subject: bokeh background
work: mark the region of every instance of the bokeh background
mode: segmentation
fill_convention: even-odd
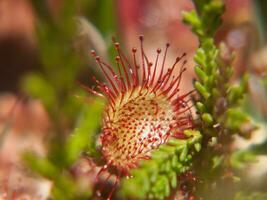
[[[32,176],[21,160],[21,153],[27,150],[33,151],[40,155],[47,155],[47,141],[52,137],[64,137],[69,134],[79,113],[81,101],[77,103],[74,97],[83,94],[77,80],[90,85],[90,73],[101,75],[90,57],[90,50],[95,49],[103,58],[114,62],[111,37],[115,36],[122,44],[126,54],[130,54],[132,47],[139,46],[138,35],[143,34],[145,38],[145,47],[148,57],[153,58],[158,47],[164,48],[165,43],[169,42],[171,46],[167,61],[168,64],[172,63],[178,55],[187,52],[187,71],[183,78],[182,89],[187,91],[192,88],[192,81],[194,77],[193,67],[194,63],[192,57],[198,45],[197,38],[191,33],[190,28],[182,23],[181,12],[193,9],[193,4],[188,0],[98,0],[76,1],[69,6],[64,6],[72,1],[56,0],[0,0],[0,194],[6,195],[6,191],[16,199],[46,199],[52,186],[49,181]],[[267,4],[264,0],[225,0],[226,11],[223,17],[223,24],[216,35],[217,43],[223,41],[236,52],[236,59],[234,64],[235,72],[232,82],[236,82],[243,73],[248,72],[252,75],[249,84],[249,93],[245,107],[255,121],[263,127],[258,130],[249,141],[238,140],[236,145],[243,149],[251,144],[263,142],[266,137],[266,120],[267,112],[266,103],[267,81],[266,77],[267,67],[266,25],[267,21],[267,15],[265,11]],[[262,156],[257,163],[252,165],[247,170],[250,183],[248,187],[264,190],[267,173],[266,157]],[[48,29],[51,21],[61,27],[68,28]],[[36,98],[40,93],[44,96],[43,104]],[[42,81],[47,81],[49,86],[42,87]],[[67,26],[71,21],[76,23],[72,26]]]

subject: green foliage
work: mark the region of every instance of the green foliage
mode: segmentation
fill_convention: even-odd
[[[256,192],[249,194],[247,194],[240,192],[238,193],[237,193],[234,199],[235,200],[266,200],[267,198],[267,194],[265,193]]]
[[[102,112],[104,103],[103,102],[99,100],[95,100],[95,102],[91,102],[90,105],[85,105],[82,114],[78,120],[76,127],[71,135],[69,136],[64,148],[64,156],[68,165],[70,165],[76,161],[82,151],[87,151],[88,153],[91,149],[95,149],[95,145],[96,137],[95,133],[101,120]]]
[[[39,54],[42,65],[42,69],[41,73],[35,74],[31,74],[24,78],[23,83],[23,88],[30,96],[42,100],[53,121],[58,121],[54,124],[64,124],[67,119],[68,123],[74,122],[77,116],[73,114],[79,109],[81,104],[76,101],[73,101],[73,95],[80,95],[81,90],[76,83],[77,78],[79,77],[85,65],[85,60],[82,60],[79,52],[74,47],[75,40],[77,39],[77,26],[75,23],[75,17],[79,16],[81,13],[91,11],[91,13],[85,13],[91,17],[103,32],[104,35],[109,36],[114,32],[115,24],[113,9],[109,9],[114,5],[110,1],[106,0],[102,1],[92,1],[84,0],[78,1],[72,0],[68,0],[60,4],[60,8],[54,14],[48,7],[46,0],[31,0],[32,4],[37,14],[37,20],[36,31]],[[87,53],[91,50],[89,48]]]
[[[212,38],[220,25],[221,25],[222,19],[221,21],[221,16],[224,10],[224,5],[222,1],[220,0],[193,0],[193,1],[195,5],[196,11],[193,11],[184,13],[184,18],[185,22],[193,26],[192,27],[193,32],[197,34],[200,39],[208,38]]]
[[[37,20],[36,31],[38,48],[42,67],[41,72],[29,74],[22,80],[23,90],[30,96],[41,101],[49,115],[52,126],[49,135],[48,151],[47,156],[43,158],[30,152],[25,153],[24,158],[27,165],[34,171],[53,182],[52,195],[53,199],[88,199],[92,192],[90,188],[84,189],[70,171],[70,169],[81,156],[81,153],[87,152],[93,154],[95,147],[96,136],[101,116],[104,103],[98,99],[90,99],[90,103],[81,102],[76,96],[84,95],[80,88],[76,82],[85,64],[81,59],[77,51],[73,48],[73,44],[76,37],[76,26],[74,18],[78,11],[82,13],[82,9],[86,9],[91,6],[90,1],[78,1],[68,0],[61,4],[60,8],[56,13],[50,12],[46,0],[33,0],[32,3],[37,15]]]
[[[101,1],[97,1],[98,3],[97,9],[98,11],[96,17],[96,24],[97,24],[100,31],[105,34],[106,37],[110,37],[110,34],[113,34],[114,30],[116,26],[116,22],[115,18],[116,14],[113,12],[117,9],[115,9],[114,1],[107,0],[103,0]]]
[[[233,73],[232,62],[234,58],[234,54],[228,49],[226,45],[222,43],[217,47],[214,40],[215,35],[222,21],[221,17],[224,10],[224,5],[222,0],[194,0],[196,11],[187,12],[183,13],[185,23],[191,25],[193,31],[197,36],[199,40],[199,46],[194,57],[196,63],[195,72],[198,78],[194,83],[195,88],[199,94],[199,98],[196,101],[195,105],[200,117],[196,121],[196,125],[203,136],[202,145],[202,149],[195,164],[202,165],[202,168],[195,167],[198,175],[204,184],[197,186],[198,194],[203,195],[211,193],[210,186],[212,182],[216,181],[223,176],[224,171],[233,167],[240,168],[245,162],[250,161],[255,158],[250,152],[235,154],[231,155],[230,146],[233,140],[232,135],[238,134],[244,137],[249,137],[251,133],[256,127],[251,123],[247,114],[243,111],[241,106],[244,94],[247,88],[248,75],[244,75],[236,86],[231,84],[231,78]],[[233,180],[237,180],[235,176],[231,176]]]
[[[44,76],[37,74],[33,74],[28,76],[24,79],[24,90],[28,92],[27,93],[31,94],[32,97],[40,99],[47,109],[48,107],[50,111],[51,110],[52,110],[54,105],[58,104],[55,102],[57,101],[56,96],[56,92],[52,84],[47,80],[46,80]]]
[[[152,152],[151,159],[141,163],[139,168],[131,171],[133,178],[129,179],[123,179],[121,189],[121,195],[125,197],[125,196],[129,196],[140,199],[143,199],[147,196],[152,199],[163,199],[169,196],[172,189],[176,188],[179,184],[178,175],[182,174],[191,168],[192,164],[192,158],[195,153],[200,151],[201,147],[200,143],[202,138],[201,134],[197,131],[193,130],[186,130],[184,134],[190,138],[185,140],[179,139],[172,139],[166,144],[162,145],[156,150]]]
[[[63,174],[61,170],[47,159],[38,157],[30,153],[24,155],[24,159],[28,164],[28,166],[32,168],[31,169],[36,171],[37,173],[50,180],[52,180],[54,185],[52,191],[52,195],[54,199],[60,199],[58,200],[69,199],[86,199],[91,193],[91,191],[89,190],[85,192],[83,191],[79,191],[78,185],[75,183],[70,174],[66,172]]]
[[[78,55],[72,47],[72,45],[75,35],[75,28],[76,28],[73,17],[78,5],[75,1],[69,0],[66,3],[62,4],[62,8],[55,14],[53,16],[51,11],[49,11],[47,3],[43,0],[37,1],[33,0],[32,4],[35,9],[37,16],[37,21],[36,30],[38,46],[40,58],[42,65],[42,72],[30,74],[23,79],[23,89],[31,96],[41,100],[49,114],[51,119],[55,122],[53,125],[57,126],[56,129],[64,129],[67,127],[62,127],[66,122],[70,123],[75,120],[76,116],[74,111],[80,108],[78,101],[74,101],[73,94],[80,94],[80,90],[77,86],[75,82],[83,65]]]
[[[81,191],[81,189],[76,181],[72,176],[68,170],[77,160],[81,155],[81,153],[93,148],[93,143],[98,124],[100,120],[102,112],[103,102],[96,100],[90,104],[85,106],[81,115],[73,132],[61,146],[55,144],[60,148],[54,148],[50,150],[46,158],[41,158],[29,152],[24,155],[24,159],[31,168],[32,169],[42,176],[48,179],[53,181],[53,189],[52,194],[54,199],[87,199],[91,192],[89,187],[85,191]]]
[[[194,1],[197,11],[185,12],[184,14],[184,22],[191,25],[193,32],[198,36],[199,40],[200,46],[196,52],[194,59],[196,63],[195,71],[198,79],[194,84],[201,97],[199,101],[196,103],[196,107],[201,117],[201,122],[203,124],[201,133],[206,134],[217,135],[220,133],[213,126],[220,126],[222,132],[227,130],[227,134],[232,134],[237,133],[243,134],[241,127],[249,122],[248,116],[245,113],[240,111],[240,102],[242,99],[247,86],[247,75],[243,78],[239,85],[235,86],[230,86],[230,79],[233,72],[231,64],[233,59],[233,55],[224,44],[221,44],[220,48],[217,48],[214,41],[214,36],[221,22],[221,16],[224,10],[224,6],[221,0],[205,0],[201,1]]]
[[[232,154],[230,159],[231,165],[233,168],[240,169],[244,167],[245,167],[245,165],[249,162],[256,162],[256,155],[252,152],[248,150],[240,150],[238,151],[237,151]]]

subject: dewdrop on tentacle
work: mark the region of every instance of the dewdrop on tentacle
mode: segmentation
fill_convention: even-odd
[[[103,118],[102,131],[100,137],[101,145],[101,149],[106,165],[100,170],[99,174],[110,169],[117,175],[116,183],[121,176],[128,176],[130,169],[138,167],[139,161],[149,159],[152,150],[167,142],[170,137],[186,138],[183,134],[183,130],[192,127],[192,121],[187,97],[191,92],[184,94],[180,94],[179,88],[183,72],[185,71],[185,54],[176,58],[175,62],[171,66],[167,67],[165,63],[167,56],[168,49],[170,45],[166,44],[165,50],[157,49],[153,64],[144,52],[143,43],[143,36],[139,36],[141,46],[140,50],[132,48],[132,57],[127,57],[121,49],[119,43],[113,41],[117,52],[116,62],[117,72],[97,55],[95,51],[91,52],[106,79],[106,84],[92,77],[96,84],[96,89],[87,88],[89,92],[99,96],[105,96],[108,101],[105,110]],[[175,68],[180,67],[178,75]]]

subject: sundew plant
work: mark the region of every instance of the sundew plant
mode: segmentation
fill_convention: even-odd
[[[40,101],[48,114],[51,125],[46,143],[46,156],[42,157],[30,151],[24,152],[22,156],[26,167],[33,176],[51,181],[51,189],[48,195],[49,199],[62,200],[103,199],[174,199],[194,200],[219,199],[247,200],[251,199],[260,200],[267,199],[267,194],[263,186],[253,187],[248,182],[246,176],[247,166],[257,163],[258,155],[266,155],[266,142],[240,149],[236,145],[237,140],[250,141],[255,132],[263,129],[266,120],[252,112],[253,103],[248,92],[252,71],[247,69],[237,77],[232,77],[235,72],[235,51],[223,40],[218,39],[217,34],[223,22],[223,16],[226,7],[223,0],[193,0],[194,9],[176,14],[182,16],[182,23],[189,27],[198,40],[198,46],[194,53],[194,62],[188,62],[187,52],[178,55],[173,59],[169,54],[169,50],[176,47],[171,41],[166,41],[165,48],[149,49],[153,56],[147,53],[146,34],[138,34],[134,35],[139,45],[128,49],[117,29],[114,4],[109,1],[81,1],[67,0],[62,2],[59,11],[54,14],[44,0],[33,1],[32,5],[36,15],[36,38],[42,70],[26,75],[22,80],[22,91],[30,97]],[[188,69],[194,69],[193,88],[185,92],[181,88]],[[266,90],[266,81],[264,76],[259,78]],[[89,43],[82,51],[78,43]],[[258,170],[250,166],[249,170]],[[86,15],[80,18],[81,13]]]

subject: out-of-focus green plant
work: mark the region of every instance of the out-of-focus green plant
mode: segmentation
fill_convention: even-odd
[[[73,96],[78,91],[75,82],[80,71],[83,65],[77,54],[71,46],[73,42],[75,34],[75,24],[73,18],[77,7],[74,1],[68,1],[62,5],[62,8],[53,16],[51,12],[49,11],[48,6],[45,1],[31,1],[35,9],[37,17],[36,29],[38,48],[43,71],[25,77],[24,82],[24,88],[32,97],[40,99],[45,106],[54,125],[60,127],[53,127],[61,130],[65,128],[64,125],[71,122],[75,119],[76,115],[74,114],[78,107],[78,103]]]
[[[265,193],[261,193],[255,192],[251,194],[247,194],[240,192],[238,193],[237,193],[234,199],[235,200],[263,200],[267,199],[267,194]]]
[[[86,64],[81,58],[80,54],[74,47],[75,40],[77,39],[77,30],[76,17],[85,12],[92,10],[92,6],[97,10],[106,9],[106,5],[109,1],[101,1],[101,5],[92,1],[83,0],[81,1],[68,0],[61,3],[59,9],[52,13],[48,6],[47,1],[43,0],[32,0],[32,4],[36,15],[36,37],[38,50],[42,67],[40,72],[35,72],[26,76],[22,81],[23,89],[29,96],[40,100],[44,106],[49,116],[51,123],[51,127],[49,135],[48,152],[46,157],[41,157],[30,152],[25,153],[24,158],[29,167],[40,175],[52,181],[53,185],[52,192],[53,199],[87,199],[92,193],[92,188],[83,188],[69,170],[80,157],[83,152],[91,153],[95,151],[96,134],[97,132],[104,102],[98,98],[92,99],[87,103],[75,97],[84,95],[81,88],[77,83],[77,81]],[[103,15],[98,14],[101,19],[102,24],[110,24],[114,18],[105,16],[106,12],[99,11]],[[112,27],[106,25],[102,30],[106,31],[105,34],[110,34]],[[88,53],[91,50],[87,49]],[[112,25],[114,28],[114,21]]]
[[[93,143],[94,139],[98,126],[101,116],[103,104],[104,103],[98,100],[96,100],[90,104],[83,107],[83,111],[79,118],[77,122],[76,127],[71,135],[67,138],[63,144],[59,145],[58,143],[52,144],[58,147],[53,149],[48,153],[47,157],[43,158],[37,156],[29,152],[24,155],[24,158],[28,165],[35,171],[42,176],[48,179],[53,181],[52,195],[54,199],[87,199],[91,194],[91,188],[86,188],[86,190],[80,186],[79,182],[74,179],[71,174],[69,170],[70,168],[80,156],[82,152],[94,148]]]

